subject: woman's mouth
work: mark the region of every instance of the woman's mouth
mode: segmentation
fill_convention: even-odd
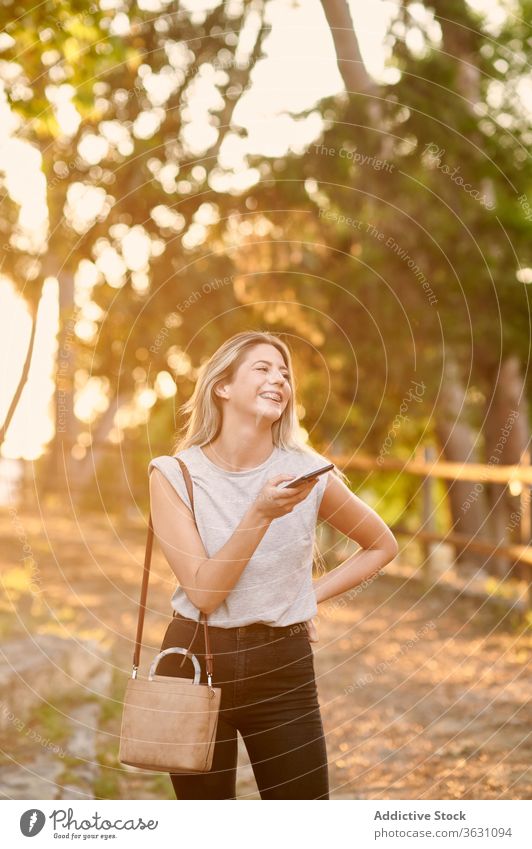
[[[276,392],[263,392],[265,393],[260,393],[260,397],[262,397],[272,401],[278,404],[282,404],[282,398],[280,394]]]

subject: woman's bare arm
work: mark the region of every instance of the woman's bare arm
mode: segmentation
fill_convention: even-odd
[[[398,545],[391,531],[377,513],[354,494],[341,479],[334,475],[330,475],[319,509],[319,518],[326,521],[339,531],[358,543],[362,549],[346,559],[341,565],[314,581],[317,604],[338,595],[356,586],[390,562],[398,553]]]
[[[275,484],[294,476],[284,474],[271,479],[246,512],[230,538],[214,556],[208,557],[196,527],[192,513],[160,471],[154,467],[150,475],[150,495],[152,519],[155,534],[170,566],[193,605],[206,614],[213,612],[224,600],[233,588],[268,529],[273,519],[288,512],[311,491],[317,479],[296,488],[276,490]]]

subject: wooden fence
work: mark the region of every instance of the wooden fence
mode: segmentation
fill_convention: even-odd
[[[530,544],[530,504],[532,480],[532,470],[528,451],[523,457],[520,465],[497,465],[448,462],[435,459],[431,456],[431,448],[424,448],[424,456],[405,461],[396,458],[365,456],[358,455],[354,457],[335,455],[329,459],[345,471],[353,470],[373,472],[382,471],[395,471],[399,474],[411,474],[423,478],[423,514],[422,529],[414,531],[401,526],[395,526],[391,528],[396,535],[414,538],[427,546],[433,542],[446,542],[454,545],[461,551],[465,548],[473,552],[490,556],[504,556],[514,564],[532,564],[532,548]],[[487,482],[508,486],[513,495],[520,495],[519,524],[520,544],[501,544],[496,541],[453,532],[439,534],[432,529],[431,518],[433,514],[431,497],[427,484],[432,478],[453,481]]]
[[[430,543],[448,542],[461,551],[465,549],[489,556],[504,556],[514,563],[532,564],[532,547],[530,543],[531,524],[530,519],[530,498],[532,483],[532,471],[529,454],[524,455],[521,464],[508,466],[471,463],[455,463],[434,459],[431,453],[433,449],[429,446],[421,450],[423,455],[407,461],[391,457],[377,457],[365,455],[348,456],[328,454],[332,462],[345,471],[353,470],[371,472],[396,472],[400,475],[411,474],[422,478],[423,510],[421,528],[415,531],[399,525],[392,528],[396,535],[410,537],[425,545],[428,555]],[[483,537],[472,537],[451,531],[444,534],[437,533],[432,526],[433,508],[430,487],[430,479],[495,483],[508,486],[514,495],[518,493],[520,497],[519,524],[520,544],[505,544]],[[131,495],[126,479],[116,480],[116,488],[126,497]],[[119,457],[120,447],[109,445],[102,446],[110,454]],[[72,495],[77,488],[69,482],[68,490]]]

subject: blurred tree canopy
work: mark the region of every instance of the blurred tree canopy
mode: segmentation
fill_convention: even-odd
[[[169,451],[175,426],[174,410],[191,392],[199,364],[228,336],[250,326],[284,333],[296,356],[303,426],[320,449],[380,454],[404,399],[409,409],[390,452],[407,458],[420,443],[436,440],[448,459],[489,458],[491,444],[513,405],[522,416],[500,462],[516,462],[528,440],[530,309],[527,285],[532,282],[530,124],[530,2],[524,0],[496,20],[460,1],[398,2],[386,39],[386,80],[370,79],[362,62],[347,2],[322,0],[324,27],[329,26],[345,90],[291,116],[299,122],[318,115],[322,130],[303,152],[295,146],[277,158],[243,152],[239,166],[230,165],[232,149],[245,150],[246,131],[238,121],[238,108],[252,87],[254,70],[264,58],[270,32],[268,0],[221,3],[204,12],[184,3],[115,3],[45,2],[33,8],[3,3],[0,75],[6,100],[17,123],[14,134],[39,152],[47,209],[46,229],[34,242],[21,228],[16,202],[5,196],[1,226],[7,247],[2,269],[34,306],[47,276],[58,279],[61,310],[57,404],[67,408],[67,424],[54,440],[49,468],[56,471],[64,451],[81,483],[93,480],[92,455],[111,438],[134,446],[131,472],[143,486],[147,454]],[[75,397],[93,381],[107,399],[88,430],[75,416]],[[464,490],[454,504],[453,521],[475,532],[484,525],[487,504],[460,516]],[[401,480],[402,503],[409,505],[417,485]]]

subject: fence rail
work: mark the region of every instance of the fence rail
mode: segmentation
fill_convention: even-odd
[[[391,528],[397,536],[407,536],[424,544],[429,557],[428,544],[432,542],[450,542],[460,553],[465,550],[494,557],[505,557],[511,567],[520,564],[532,565],[532,547],[530,543],[530,510],[532,475],[528,452],[524,455],[522,464],[508,465],[498,465],[450,462],[429,458],[430,448],[424,448],[425,459],[406,460],[360,455],[353,457],[337,455],[329,459],[345,471],[395,471],[401,474],[411,474],[424,478],[423,524],[422,529],[414,531],[399,525]],[[438,533],[432,528],[433,514],[431,494],[426,486],[433,478],[454,481],[485,482],[509,486],[517,482],[521,484],[519,495],[521,504],[519,512],[521,544],[508,544],[485,537],[473,537],[458,532]]]
[[[530,502],[532,483],[532,469],[529,463],[529,454],[520,465],[499,465],[442,461],[429,456],[431,449],[426,446],[424,458],[417,457],[407,460],[391,457],[379,457],[358,454],[354,456],[328,454],[329,459],[345,471],[392,472],[415,475],[424,479],[423,521],[421,530],[412,531],[402,525],[391,529],[399,536],[407,536],[418,540],[428,548],[430,542],[450,542],[460,551],[466,550],[491,556],[503,556],[513,563],[532,565],[532,548],[530,544]],[[472,537],[457,532],[437,533],[432,526],[432,508],[430,482],[434,479],[491,483],[503,485],[521,484],[520,534],[522,544],[506,544],[484,537]],[[107,444],[98,448],[107,454],[112,452],[119,456],[120,447]],[[76,481],[70,481],[68,489],[76,492]],[[125,479],[121,482],[117,480],[117,487],[124,487]],[[91,446],[86,451],[91,454]]]
[[[532,468],[528,465],[491,465],[487,464],[450,462],[438,460],[430,461],[417,459],[405,461],[395,458],[377,458],[367,455],[359,455],[353,457],[339,456],[330,456],[331,461],[344,470],[391,471],[398,471],[425,477],[433,477],[442,479],[507,484],[516,481],[527,484],[532,486]]]
[[[481,539],[470,537],[465,534],[451,532],[446,534],[441,534],[432,531],[420,530],[413,531],[403,526],[392,526],[393,533],[399,536],[410,536],[423,543],[438,542],[445,542],[456,546],[461,549],[466,548],[474,552],[491,555],[503,555],[509,557],[516,563],[524,563],[532,565],[532,547],[518,544],[502,545],[488,539]]]

